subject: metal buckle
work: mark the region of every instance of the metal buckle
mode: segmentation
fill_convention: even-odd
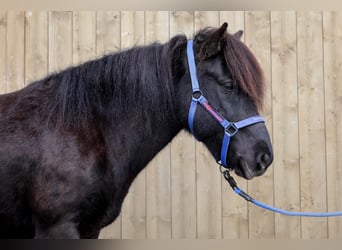
[[[225,133],[229,135],[231,137],[233,136],[238,132],[239,128],[237,127],[236,126],[234,123],[230,123],[228,126],[228,127],[225,128]]]
[[[195,90],[192,94],[192,99],[195,101],[199,101],[199,100],[203,95],[201,91],[202,90]]]

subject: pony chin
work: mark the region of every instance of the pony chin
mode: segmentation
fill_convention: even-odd
[[[254,178],[255,177],[252,172],[248,169],[248,166],[243,166],[245,167],[233,168],[233,169],[236,174],[237,175],[246,179],[246,180],[250,180]]]

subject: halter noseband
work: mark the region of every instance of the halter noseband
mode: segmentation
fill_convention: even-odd
[[[203,95],[199,87],[199,83],[197,78],[196,67],[193,50],[193,40],[188,40],[187,45],[187,57],[191,80],[192,86],[192,99],[189,111],[188,118],[188,122],[189,128],[192,134],[196,137],[194,130],[194,119],[198,103],[217,121],[218,121],[224,130],[224,135],[221,148],[221,155],[220,164],[225,167],[229,168],[226,161],[230,140],[230,138],[236,134],[240,129],[261,122],[265,122],[264,118],[258,115],[247,118],[237,122],[231,122],[227,120],[219,113],[212,108],[208,102],[208,101]]]

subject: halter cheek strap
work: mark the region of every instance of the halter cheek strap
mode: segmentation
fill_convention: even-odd
[[[198,139],[195,134],[194,127],[194,121],[196,110],[199,103],[214,119],[220,123],[224,130],[224,136],[222,142],[220,160],[220,164],[227,168],[228,168],[227,162],[226,162],[230,140],[230,138],[236,134],[240,129],[261,122],[265,122],[264,118],[258,115],[257,116],[253,116],[237,122],[231,122],[226,119],[219,113],[212,108],[208,101],[203,95],[199,87],[199,83],[197,78],[196,67],[193,50],[193,40],[189,40],[187,44],[187,57],[190,74],[191,81],[192,85],[192,98],[189,111],[188,118],[188,122],[189,128],[192,134]]]

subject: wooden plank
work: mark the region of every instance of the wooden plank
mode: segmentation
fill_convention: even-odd
[[[120,49],[120,11],[98,11],[96,14],[96,54],[98,57],[102,55],[116,51]],[[101,231],[99,238],[108,239],[119,239],[122,237],[121,232],[121,213],[119,216],[113,223],[102,230]]]
[[[146,169],[146,228],[146,234],[148,239],[166,239],[171,238],[171,183],[170,170],[171,164],[170,145],[167,145],[150,163]],[[165,42],[169,40],[169,11],[147,11],[145,14],[145,43],[148,44],[155,42]]]
[[[272,137],[272,115],[271,102],[272,98],[271,93],[272,93],[271,78],[271,62],[270,27],[270,13],[265,11],[261,12],[245,12],[245,28],[246,32],[245,37],[247,46],[251,49],[260,63],[264,73],[266,83],[265,104],[262,114],[265,118],[267,127],[271,137]],[[249,206],[249,239],[272,239],[275,237],[274,232],[274,214],[252,206]],[[248,183],[248,192],[254,197],[264,202],[273,205],[273,168],[271,165],[266,173],[261,177],[255,179]]]
[[[7,24],[7,16],[5,11],[0,11],[0,94],[6,93],[6,83],[7,79],[6,74],[6,36],[7,28],[6,30]]]
[[[24,63],[25,51],[25,13],[23,12],[7,11],[7,26],[6,41],[7,45],[6,50],[6,57],[7,69],[6,67],[7,75],[7,92],[11,92],[19,89],[24,86],[24,81],[25,67]]]
[[[220,11],[219,16],[219,23],[220,25],[227,21],[228,25],[228,31],[230,34],[234,34],[236,32],[240,30],[243,30],[243,32],[245,27],[244,22],[244,12],[242,11]],[[244,41],[244,36],[240,39],[243,41]]]
[[[204,144],[196,142],[196,167],[197,189],[197,238],[203,238],[218,239],[222,238],[222,209],[221,186],[221,176],[217,169],[217,165],[211,154],[204,145]],[[219,25],[219,13],[212,11],[195,11],[195,29],[196,31],[207,26],[218,27]]]
[[[96,16],[96,52],[97,56],[99,56],[110,53],[115,52],[120,50],[120,39],[121,41],[120,32],[120,11],[97,11]]]
[[[246,201],[237,196],[228,185],[226,181],[222,181],[222,201],[223,207],[222,211],[223,234],[223,238],[228,239],[248,239],[248,212],[247,205]],[[244,11],[220,11],[220,25],[224,22],[228,22],[228,31],[232,34],[240,30],[244,30]],[[247,181],[243,179],[239,179],[239,185],[242,189],[247,190]],[[241,40],[244,41],[244,35]]]
[[[172,238],[179,239],[195,239],[197,230],[196,205],[196,167],[195,162],[196,158],[195,145],[195,139],[183,130],[171,143],[171,169],[172,203]],[[170,13],[170,36],[184,34],[189,38],[193,36],[194,13],[185,11],[175,11]]]
[[[327,186],[328,208],[329,211],[342,211],[342,198],[341,194],[342,186],[342,116],[341,112],[342,108],[342,87],[341,83],[342,77],[342,50],[341,46],[342,42],[342,12],[329,12],[325,11],[323,15],[324,45],[324,62],[325,104],[326,132],[327,176]],[[328,233],[329,239],[342,239],[342,217],[335,217],[328,220]]]
[[[73,64],[76,65],[86,61],[90,59],[94,59],[96,51],[96,13],[93,11],[77,11],[73,13]]]
[[[271,32],[272,54],[272,96],[273,132],[274,168],[274,205],[284,209],[300,211],[300,199],[299,195],[300,189],[299,175],[298,120],[298,104],[297,81],[297,62],[296,39],[296,15],[294,11],[288,11],[286,12],[271,12]],[[275,237],[278,239],[297,239],[301,237],[300,228],[300,217],[287,217],[277,214],[275,215]]]
[[[323,58],[322,43],[322,13],[317,11],[310,12],[297,12],[298,63],[299,103],[299,138],[300,160],[301,194],[301,207],[303,211],[324,211],[327,209],[326,198],[326,180],[325,135],[324,112]],[[306,239],[311,238],[319,239],[322,238],[327,238],[327,218],[302,218],[302,238]]]
[[[54,11],[49,13],[49,37],[48,68],[49,72],[52,72],[60,70],[72,65],[72,12],[64,12]]]
[[[122,11],[121,14],[121,49],[126,49],[136,45],[140,45],[144,44],[144,29],[145,31],[144,24],[144,12],[142,11]]]
[[[28,11],[25,15],[25,83],[27,84],[35,80],[42,78],[47,75],[48,69],[48,14],[46,11],[34,12]]]
[[[143,170],[134,181],[124,201],[122,212],[122,238],[137,238],[142,239],[146,238],[146,170]],[[121,14],[121,48],[129,48],[135,45],[144,44],[144,11],[123,11]]]

